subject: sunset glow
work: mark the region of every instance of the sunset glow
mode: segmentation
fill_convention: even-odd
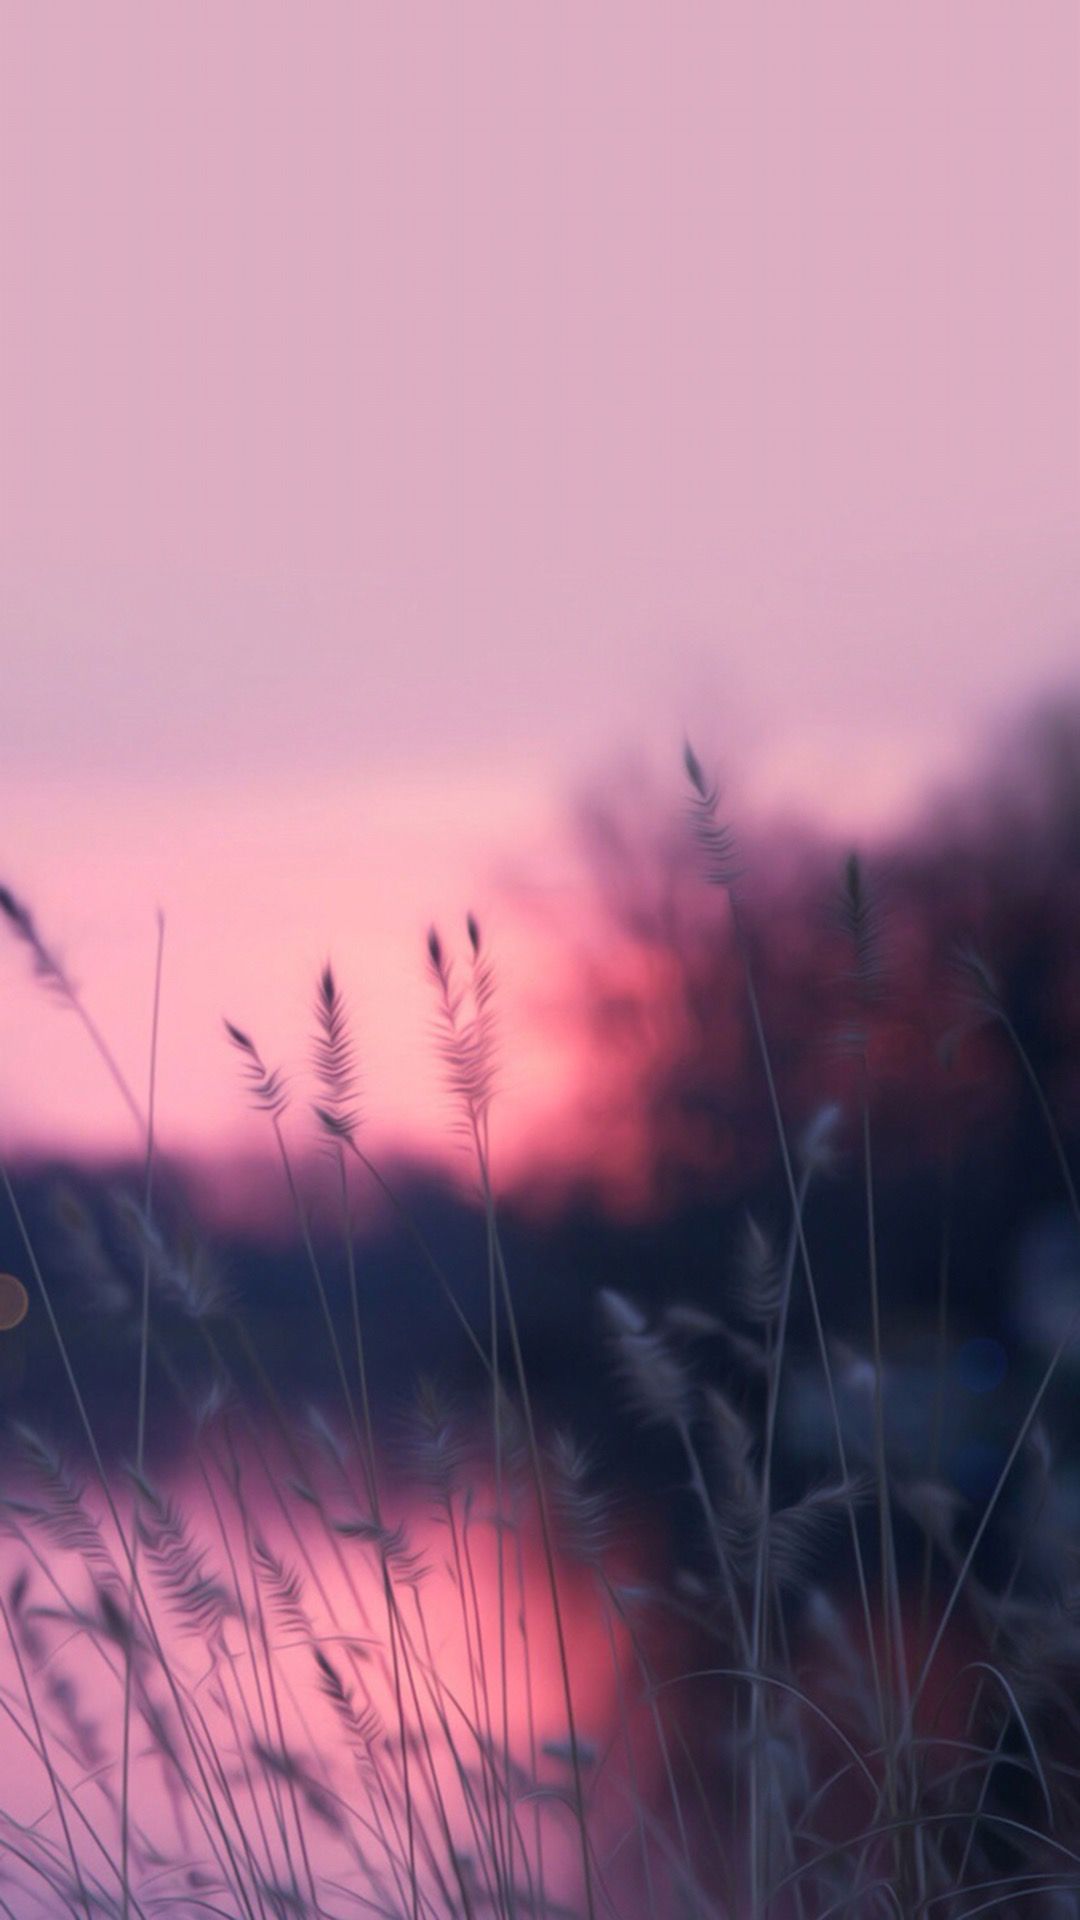
[[[0,0],[0,1920],[975,1920],[1080,1920],[1080,44],[1078,0]]]
[[[110,0],[87,13],[8,7],[0,133],[0,244],[8,261],[2,382],[4,751],[2,872],[65,950],[135,1080],[144,1084],[154,909],[169,916],[160,1090],[163,1137],[180,1147],[220,1142],[236,1130],[217,1022],[241,1016],[280,1054],[297,1052],[313,970],[332,952],[357,1004],[373,1124],[424,1149],[439,1130],[424,1038],[421,937],[428,922],[489,910],[516,1044],[509,1142],[571,1084],[524,1013],[527,930],[500,900],[500,880],[542,857],[567,886],[566,805],[625,751],[667,772],[688,723],[753,803],[844,823],[894,820],[1017,699],[1062,681],[1076,640],[1077,325],[1075,114],[1076,14],[1054,0],[1030,35],[999,0],[808,14],[799,4],[688,10],[676,25],[647,4],[519,16],[485,4],[434,13],[328,4],[318,26],[285,5],[215,18],[184,7],[153,14]],[[122,1147],[125,1121],[59,1021],[33,1006],[2,952],[0,1123],[9,1142]]]

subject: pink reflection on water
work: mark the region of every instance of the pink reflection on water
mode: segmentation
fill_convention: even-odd
[[[391,1491],[376,1529],[358,1463],[326,1438],[320,1462],[260,1436],[235,1446],[227,1422],[216,1422],[172,1473],[142,1493],[130,1699],[130,1878],[135,1914],[412,1913],[422,1914],[580,1911],[583,1891],[567,1714],[551,1595],[536,1507],[520,1475],[505,1482],[500,1526],[492,1484],[477,1478],[437,1497]],[[122,1910],[120,1862],[130,1573],[105,1497],[42,1449],[8,1507],[9,1535],[0,1556],[8,1628],[0,1655],[6,1719],[0,1786],[6,1857],[0,1892],[19,1915]],[[638,1910],[631,1842],[641,1843],[657,1771],[630,1634],[595,1572],[560,1559],[558,1582],[594,1869],[627,1914]],[[117,1474],[117,1503],[128,1528],[133,1498]]]

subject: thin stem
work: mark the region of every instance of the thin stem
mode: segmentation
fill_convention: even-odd
[[[60,1787],[51,1759],[18,1642],[4,1601],[0,1597],[0,1612],[15,1660],[28,1709],[32,1720],[39,1753],[48,1776],[75,1883],[88,1920],[93,1920],[90,1900],[71,1833]]]
[[[949,1283],[952,1247],[952,1148],[951,1138],[945,1164],[942,1229],[938,1268],[938,1293],[935,1356],[935,1386],[928,1462],[930,1479],[934,1482],[940,1470],[944,1428],[945,1382],[949,1320]],[[920,1610],[919,1647],[921,1655],[927,1627],[933,1560],[933,1540],[928,1532],[925,1542]]]
[[[139,1486],[144,1476],[150,1318],[150,1250],[148,1237],[144,1232],[141,1295],[138,1386],[135,1459],[137,1476],[133,1502],[131,1553],[134,1571],[138,1550]],[[149,1225],[153,1187],[157,1064],[165,921],[159,911],[152,1002],[143,1204],[144,1220]],[[135,1640],[131,1635],[125,1650],[121,1793],[121,1858],[122,1920],[128,1920],[130,1908],[129,1864],[131,1699]],[[135,1599],[133,1584],[129,1589],[129,1613],[134,1617]]]
[[[496,1221],[486,1146],[474,1111],[473,1130],[480,1174],[491,1226],[493,1253],[499,1278],[516,1378],[521,1399],[531,1467],[536,1493],[545,1566],[551,1595],[561,1683],[566,1713],[583,1871],[583,1880],[588,1920],[596,1920],[592,1865],[585,1808],[584,1783],[571,1684],[566,1634],[559,1594],[551,1524],[530,1395],[511,1290]],[[494,1390],[498,1393],[497,1375]]]
[[[255,1920],[254,1911],[241,1875],[235,1852],[209,1783],[199,1745],[193,1733],[185,1699],[165,1656],[128,1542],[124,1525],[113,1495],[98,1442],[39,1261],[4,1163],[0,1160],[0,1180],[16,1224],[61,1362],[61,1367],[73,1399],[110,1516],[131,1573],[133,1587],[142,1606],[154,1651],[190,1746],[210,1814],[232,1869],[237,1895],[249,1920]],[[196,1798],[193,1802],[202,1817],[202,1810]]]
[[[1064,1357],[1080,1332],[1080,1305],[1072,1312],[1053,1350],[960,1565],[914,1689],[908,1715],[911,1720],[996,1508],[1011,1474]],[[1001,1017],[1037,1101],[1063,1181],[1074,1222],[1080,1231],[1080,1201],[1058,1126],[1026,1050],[1011,1020],[1002,1012]]]
[[[466,1337],[475,1356],[489,1376],[491,1371],[490,1358],[463,1311],[443,1267],[403,1202],[372,1159],[357,1144],[353,1136],[347,1136],[344,1143],[390,1203],[438,1285]]]
[[[749,1663],[754,1671],[761,1671],[764,1651],[772,1470],[781,1378],[798,1241],[793,1223],[789,1234],[773,1341],[770,1349],[765,1418],[765,1430],[760,1483],[760,1504],[757,1548],[755,1558]],[[749,1791],[750,1811],[751,1909],[756,1914],[760,1901],[759,1768],[760,1724],[765,1702],[761,1689],[752,1688],[750,1700],[750,1768]],[[801,1219],[812,1174],[809,1164],[801,1172],[797,1190],[797,1205]]]
[[[752,959],[739,905],[733,894],[730,899],[733,929],[742,963],[755,1038],[762,1064],[791,1209],[824,1378],[841,1477],[846,1486],[851,1486],[847,1449],[805,1228],[798,1202],[798,1189],[758,995]],[[879,1722],[884,1736],[886,1723],[884,1693],[854,1500],[849,1492],[846,1505]]]

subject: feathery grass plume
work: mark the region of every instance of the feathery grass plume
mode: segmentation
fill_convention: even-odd
[[[207,1550],[193,1543],[185,1516],[176,1501],[159,1493],[145,1477],[128,1469],[143,1498],[137,1516],[138,1534],[168,1605],[182,1631],[213,1644],[219,1639],[225,1619],[237,1615],[239,1607],[236,1595],[206,1566]]]
[[[289,1098],[284,1078],[279,1069],[269,1069],[262,1059],[252,1037],[226,1019],[223,1023],[230,1042],[242,1057],[243,1070],[249,1096],[255,1109],[278,1119],[287,1107]]]
[[[12,1618],[17,1621],[23,1617],[32,1586],[32,1570],[25,1564],[21,1564],[9,1582],[6,1594],[7,1605]],[[26,1535],[17,1516],[9,1519],[8,1512],[14,1512],[14,1504],[9,1500],[4,1500],[0,1505],[0,1537],[9,1540],[17,1540],[24,1548],[28,1544]]]
[[[742,1318],[758,1326],[768,1326],[776,1316],[783,1296],[784,1276],[782,1263],[772,1240],[754,1216],[747,1213],[732,1265],[730,1289],[733,1301]]]
[[[251,1751],[261,1766],[281,1779],[294,1784],[299,1781],[302,1771],[301,1765],[297,1757],[285,1746],[277,1747],[256,1738],[251,1743]]]
[[[838,1018],[829,1038],[832,1048],[840,1055],[865,1062],[869,1038],[869,1018],[881,997],[883,978],[880,961],[879,917],[876,905],[871,898],[858,854],[852,852],[844,862],[830,917],[848,957],[838,966],[835,981],[839,1001]]]
[[[547,1484],[553,1522],[561,1545],[571,1557],[587,1565],[600,1566],[615,1537],[610,1498],[594,1485],[592,1456],[566,1430],[557,1430],[549,1442]]]
[[[411,1401],[400,1421],[402,1450],[415,1478],[431,1491],[444,1511],[448,1511],[470,1460],[470,1449],[462,1425],[458,1408],[428,1375],[423,1375],[417,1381]]]
[[[865,1008],[876,1002],[882,994],[886,978],[884,951],[884,914],[879,898],[868,880],[862,861],[856,851],[851,851],[845,860],[836,906],[837,922],[851,949],[851,966],[844,978],[858,1004]]]
[[[727,1333],[726,1324],[720,1317],[692,1303],[676,1302],[665,1307],[662,1316],[664,1326],[670,1331],[688,1340],[705,1340],[724,1337]]]
[[[126,1606],[121,1605],[113,1589],[106,1585],[100,1584],[94,1587],[100,1615],[100,1624],[108,1638],[120,1647],[126,1649],[134,1647],[142,1638],[132,1615]]]
[[[705,1390],[704,1399],[719,1477],[719,1496],[715,1504],[722,1536],[736,1566],[744,1572],[750,1569],[758,1524],[761,1494],[756,1462],[756,1442],[749,1424],[727,1395],[712,1386]]]
[[[840,1152],[837,1142],[837,1135],[843,1119],[843,1110],[837,1102],[827,1102],[817,1109],[803,1130],[796,1145],[796,1156],[803,1173],[827,1177],[835,1171],[839,1162]]]
[[[29,949],[35,974],[47,985],[63,996],[69,998],[73,996],[74,986],[54,951],[46,945],[29,910],[12,892],[7,886],[0,885],[0,913],[7,922],[16,938]]]
[[[617,1291],[605,1288],[600,1291],[599,1302],[615,1364],[631,1405],[650,1423],[669,1424],[681,1430],[688,1425],[693,1413],[693,1385],[688,1371],[659,1331],[650,1327],[638,1308]]]
[[[87,1008],[78,986],[52,949],[46,945],[28,908],[5,886],[0,886],[0,915],[7,923],[17,939],[27,946],[31,954],[35,974],[43,984],[68,1006],[83,1026],[141,1134],[145,1126],[144,1116],[128,1081],[104,1035]]]
[[[276,1746],[257,1737],[250,1742],[252,1755],[264,1773],[286,1784],[290,1790],[295,1806],[298,1793],[307,1809],[335,1833],[344,1831],[344,1821],[333,1801],[321,1784],[313,1779],[298,1756],[285,1745]],[[281,1910],[295,1910],[305,1915],[313,1913],[310,1904],[304,1901],[295,1886],[274,1887],[272,1891],[275,1904]],[[262,1891],[269,1896],[271,1892],[270,1884],[264,1882]]]
[[[768,1565],[771,1578],[780,1587],[803,1588],[835,1529],[845,1521],[851,1504],[867,1497],[871,1485],[865,1479],[811,1489],[796,1502],[773,1511],[768,1522]]]
[[[541,1750],[545,1757],[567,1766],[573,1764],[575,1749],[568,1740],[560,1740],[552,1738],[542,1742]],[[593,1742],[579,1738],[576,1743],[576,1751],[579,1762],[583,1769],[589,1770],[596,1766],[598,1755],[597,1750]]]
[[[684,743],[683,762],[692,789],[689,806],[692,831],[702,856],[704,874],[709,884],[731,892],[742,876],[733,829],[719,815],[720,792],[717,783],[708,781],[692,745],[688,741]]]
[[[313,1654],[319,1677],[320,1691],[330,1702],[352,1752],[364,1768],[376,1767],[375,1748],[384,1745],[385,1735],[379,1713],[370,1703],[358,1709],[354,1701],[354,1692],[322,1649],[315,1646]]]
[[[315,1912],[310,1901],[296,1885],[278,1880],[266,1874],[256,1874],[254,1880],[255,1890],[273,1920],[315,1920]]]
[[[750,1332],[737,1328],[726,1322],[721,1322],[721,1329],[724,1342],[741,1369],[748,1377],[765,1376],[769,1369],[769,1355],[767,1343],[762,1331],[756,1328]]]
[[[834,1379],[839,1387],[852,1396],[868,1397],[874,1394],[877,1378],[877,1371],[873,1360],[853,1345],[834,1336],[829,1336],[827,1346]]]
[[[69,1674],[52,1671],[45,1683],[48,1698],[61,1718],[86,1770],[95,1771],[105,1763],[107,1757],[102,1741],[102,1727],[100,1721],[82,1711],[79,1691]],[[96,1617],[91,1617],[87,1624],[87,1630],[96,1637],[108,1638]]]
[[[193,1235],[184,1235],[171,1247],[166,1240],[163,1231],[139,1199],[119,1188],[109,1195],[113,1216],[132,1250],[146,1264],[149,1277],[162,1296],[194,1323],[222,1316],[230,1307],[228,1290],[217,1262],[203,1243]]]
[[[58,1605],[37,1605],[31,1610],[35,1618],[62,1623],[99,1640],[105,1640],[125,1649],[134,1648],[137,1640],[144,1644],[130,1616],[118,1601],[119,1585],[115,1583],[110,1587],[103,1584],[94,1584],[95,1608],[89,1608],[68,1600]]]
[[[603,1316],[610,1334],[614,1336],[643,1334],[647,1331],[648,1321],[641,1309],[625,1295],[614,1289],[606,1288],[601,1290],[599,1300]]]
[[[343,1835],[347,1830],[346,1818],[327,1790],[306,1772],[302,1772],[297,1783],[305,1805],[310,1813],[335,1835]]]
[[[62,1548],[80,1555],[103,1581],[115,1582],[118,1577],[115,1561],[104,1539],[99,1521],[85,1506],[83,1483],[74,1476],[61,1452],[33,1428],[18,1420],[11,1426],[22,1456],[30,1467],[41,1490],[42,1502],[40,1506],[9,1498],[5,1504],[36,1523]]]
[[[429,930],[427,938],[428,967],[438,998],[438,1047],[445,1066],[450,1091],[461,1106],[460,1124],[470,1137],[483,1132],[495,1089],[496,1059],[494,1020],[495,971],[482,948],[480,929],[472,913],[466,921],[472,963],[468,989],[456,986],[452,962],[434,925]]]
[[[895,1481],[893,1488],[894,1498],[899,1506],[912,1518],[949,1564],[955,1565],[959,1558],[955,1535],[958,1518],[967,1505],[965,1498],[957,1489],[939,1480],[922,1479],[917,1481]]]
[[[313,1065],[320,1096],[314,1112],[329,1136],[351,1143],[360,1124],[355,1047],[350,1032],[347,1006],[329,960],[319,975],[315,1001],[317,1027],[313,1048]]]
[[[46,1651],[44,1638],[34,1622],[34,1609],[27,1604],[31,1588],[31,1578],[28,1568],[21,1567],[11,1582],[8,1591],[8,1606],[22,1647],[31,1663],[36,1667],[44,1660]]]
[[[969,1017],[974,1023],[1006,1019],[1006,1011],[1000,982],[989,963],[973,945],[960,943],[953,949],[952,962],[961,1001]]]
[[[274,1610],[286,1626],[302,1641],[310,1641],[312,1637],[312,1626],[305,1606],[303,1581],[299,1571],[279,1557],[260,1535],[256,1534],[252,1542],[252,1557],[254,1565],[267,1591]]]
[[[196,1435],[200,1436],[217,1423],[219,1419],[235,1406],[237,1397],[233,1385],[222,1371],[215,1371],[193,1395],[191,1405],[191,1414],[193,1429]]]
[[[338,1433],[321,1408],[314,1404],[309,1404],[305,1410],[305,1423],[319,1448],[340,1474],[345,1475],[347,1458],[345,1447]]]
[[[467,916],[467,932],[471,953],[471,984],[475,1014],[476,1047],[479,1055],[486,1064],[487,1088],[485,1095],[485,1104],[489,1101],[494,1090],[496,1058],[496,1041],[494,1020],[495,976],[491,960],[482,949],[481,932],[475,915],[470,911]]]
[[[68,1185],[59,1185],[51,1198],[56,1229],[56,1254],[59,1262],[76,1276],[91,1306],[99,1313],[115,1319],[129,1319],[136,1313],[136,1295],[130,1280],[116,1265],[106,1249],[98,1222],[80,1196]]]
[[[375,1546],[394,1574],[395,1579],[406,1585],[417,1586],[426,1578],[430,1570],[420,1551],[411,1548],[406,1524],[403,1520],[393,1527],[360,1517],[347,1517],[329,1521],[332,1531],[343,1538],[356,1540]]]

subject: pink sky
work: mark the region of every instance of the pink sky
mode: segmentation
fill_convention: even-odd
[[[420,942],[427,919],[475,904],[496,914],[510,1009],[526,1000],[537,953],[498,905],[497,871],[524,851],[557,872],[560,809],[573,784],[627,749],[673,761],[683,728],[739,769],[748,797],[870,823],[889,817],[1017,701],[1075,672],[1078,608],[1078,16],[1073,0],[747,0],[747,4],[380,4],[8,3],[0,5],[0,463],[0,607],[5,733],[0,868],[63,946],[134,1076],[143,1076],[154,906],[169,914],[161,1122],[176,1144],[219,1137],[235,1124],[236,1096],[216,1024],[221,1011],[253,1026],[271,1054],[301,1047],[313,968],[332,951],[358,1006],[374,1112],[398,1133],[429,1134],[441,1114],[425,1036]],[[63,1020],[26,987],[22,955],[0,950],[0,1137],[124,1140],[124,1118]],[[535,1034],[514,1034],[513,1099],[529,1114],[557,1097],[561,1069]]]

